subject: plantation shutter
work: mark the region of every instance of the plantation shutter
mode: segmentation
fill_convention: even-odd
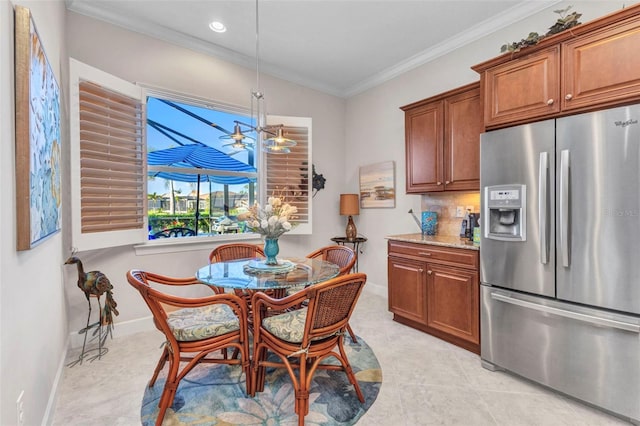
[[[296,225],[290,233],[303,234],[312,234],[312,213],[311,204],[312,196],[311,167],[312,163],[311,152],[311,136],[312,122],[311,118],[298,117],[268,116],[267,120],[268,124],[273,125],[283,124],[284,136],[297,142],[296,146],[292,147],[290,154],[263,154],[265,158],[264,164],[266,165],[265,196],[280,195],[284,197],[286,202],[297,207],[298,211],[295,221]]]
[[[73,248],[80,251],[145,242],[147,232],[146,167],[146,144],[144,136],[144,94],[140,87],[71,59],[70,64],[71,83],[70,122],[71,142],[72,240]]]

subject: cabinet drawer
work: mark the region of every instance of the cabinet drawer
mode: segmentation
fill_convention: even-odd
[[[474,269],[478,268],[479,260],[478,252],[474,250],[460,249],[432,245],[408,243],[407,242],[389,241],[388,248],[388,252],[390,256],[394,256],[410,257],[430,262],[440,263]]]

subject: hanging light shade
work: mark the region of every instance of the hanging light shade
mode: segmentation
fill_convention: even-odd
[[[245,136],[241,130],[240,127],[239,123],[236,122],[234,128],[234,132],[228,137],[236,141],[242,141],[245,137]]]
[[[235,122],[234,129],[233,133],[220,136],[219,139],[227,140],[242,141],[247,137],[243,132],[240,125],[240,122],[236,121]]]
[[[267,152],[278,153],[286,153],[291,152],[289,148],[297,145],[296,141],[285,137],[283,133],[283,128],[281,125],[277,130],[276,134],[268,138],[264,142],[264,147]],[[283,148],[287,148],[286,150]]]

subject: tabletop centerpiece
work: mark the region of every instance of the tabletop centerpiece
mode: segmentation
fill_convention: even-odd
[[[244,220],[248,228],[252,231],[261,234],[264,238],[264,251],[266,256],[265,265],[275,267],[279,266],[277,255],[279,251],[278,238],[283,234],[291,230],[293,226],[290,220],[294,218],[298,208],[285,202],[284,197],[278,196],[272,196],[267,199],[267,203],[263,207],[257,202],[248,208],[247,212],[238,215],[238,220]]]

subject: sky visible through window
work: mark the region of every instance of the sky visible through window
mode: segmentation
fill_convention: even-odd
[[[231,146],[224,146],[233,142],[228,139],[220,139],[225,133],[220,130],[169,105],[154,97],[148,97],[147,104],[147,119],[152,120],[177,132],[232,156],[236,160],[246,163],[248,162],[248,151],[235,149]],[[234,130],[234,121],[250,122],[248,117],[185,104],[171,101],[179,106],[197,115],[210,123],[214,123],[230,132]],[[197,143],[184,137],[168,132],[177,142],[173,140],[151,126],[147,124],[147,146],[149,152],[175,147],[181,143],[186,145]],[[148,182],[148,193],[164,194],[170,192],[163,179],[154,179],[150,178]],[[186,194],[196,189],[196,183],[175,182],[175,188]],[[219,191],[223,189],[223,185],[212,183],[211,191]]]

